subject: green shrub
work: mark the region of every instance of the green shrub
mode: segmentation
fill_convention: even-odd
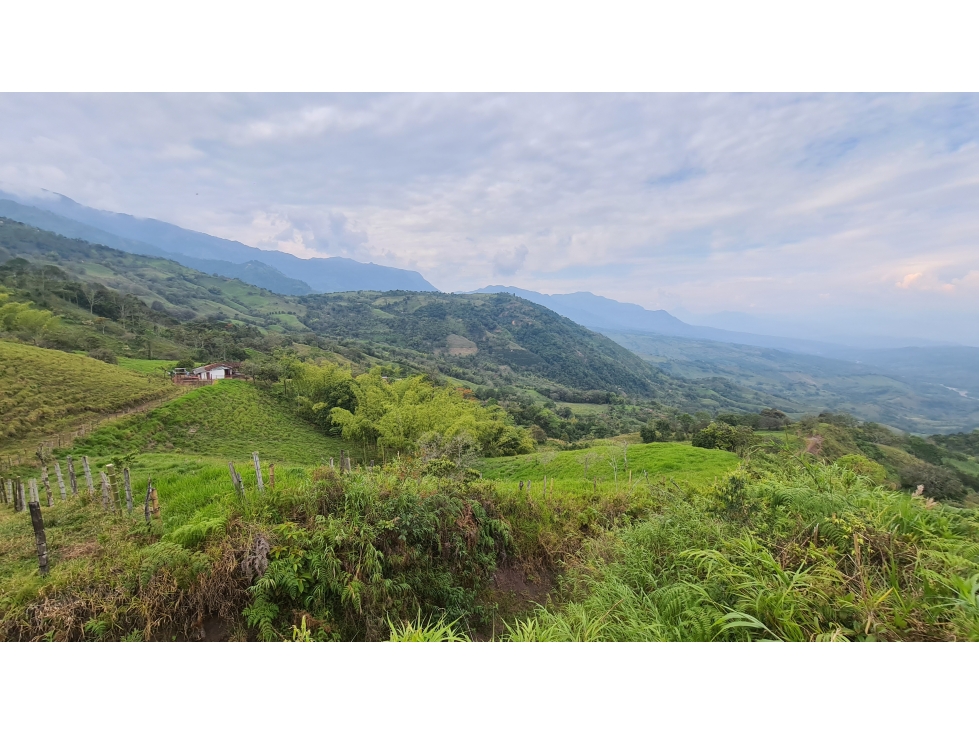
[[[100,348],[88,352],[87,356],[109,364],[118,364],[118,359],[114,352],[108,349]]]

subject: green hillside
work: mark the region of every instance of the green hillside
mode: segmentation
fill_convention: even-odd
[[[531,388],[552,399],[579,402],[605,402],[607,393],[637,396],[688,409],[755,409],[772,404],[772,397],[722,379],[688,380],[669,376],[602,335],[589,330],[545,308],[508,294],[443,294],[367,291],[354,293],[320,294],[297,299],[305,306],[301,321],[317,334],[357,345],[368,354],[374,354],[485,387],[517,386]]]
[[[176,389],[167,381],[143,375],[84,356],[0,340],[0,450],[27,436],[42,435],[65,429],[90,418],[121,410],[172,394]]]
[[[678,443],[632,444],[626,447],[611,441],[587,449],[564,451],[544,451],[529,455],[485,459],[478,462],[477,467],[485,478],[511,482],[528,480],[542,482],[544,476],[556,480],[560,487],[582,484],[586,486],[594,482],[627,484],[630,470],[634,481],[649,479],[658,482],[673,480],[693,484],[701,484],[727,475],[738,466],[739,458],[731,452],[698,448]]]
[[[240,281],[200,272],[163,258],[144,256],[68,238],[0,217],[0,261],[10,269],[19,259],[33,268],[20,267],[13,284],[43,293],[47,291],[92,310],[98,310],[99,287],[134,296],[159,313],[167,313],[181,320],[218,315],[252,324],[286,329],[299,326],[291,312],[303,309],[294,300]]]
[[[100,456],[115,454],[155,452],[180,453],[247,460],[255,450],[265,459],[319,464],[331,456],[338,457],[341,448],[351,449],[347,443],[324,434],[293,414],[281,401],[245,381],[225,380],[195,390],[141,416],[116,422],[97,431],[76,443],[73,451]]]

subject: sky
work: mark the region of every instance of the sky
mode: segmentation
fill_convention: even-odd
[[[110,95],[0,95],[0,189],[56,191],[88,206],[158,219],[266,249],[279,249],[302,257],[339,255],[418,271],[442,291],[463,291],[497,283],[557,294],[582,290],[672,313],[693,322],[817,338],[889,334],[979,345],[979,95],[612,95]]]

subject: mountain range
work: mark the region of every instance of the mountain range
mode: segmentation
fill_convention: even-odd
[[[137,254],[168,258],[200,271],[234,278],[285,295],[364,290],[393,290],[434,291],[438,290],[416,272],[338,257],[302,259],[288,253],[260,249],[237,242],[190,230],[162,221],[100,210],[82,205],[65,196],[51,192],[30,196],[0,190],[0,215],[68,237],[77,238]]]

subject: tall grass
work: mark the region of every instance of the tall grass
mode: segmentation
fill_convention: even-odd
[[[671,497],[668,512],[645,520],[618,533],[609,562],[610,551],[584,553],[582,564],[566,577],[566,603],[545,608],[509,630],[509,639],[622,640],[979,640],[979,522],[974,512],[948,507],[879,487],[841,467],[815,464],[784,468],[775,476],[734,475],[712,496]]]
[[[174,386],[88,357],[4,341],[0,341],[0,414],[3,418],[0,428],[0,449],[11,440],[58,430],[88,418],[117,411],[174,393]]]

